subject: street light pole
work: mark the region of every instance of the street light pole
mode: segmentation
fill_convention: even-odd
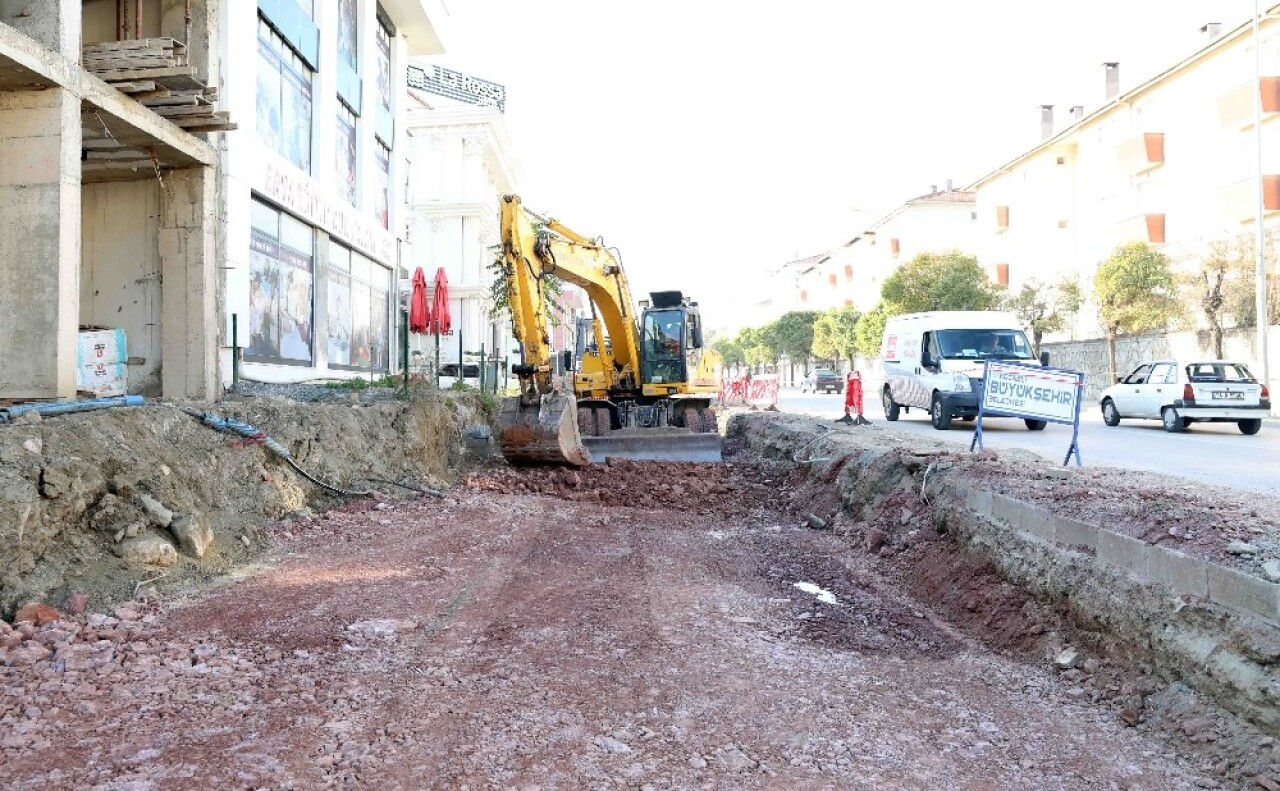
[[[1254,0],[1253,37],[1255,51],[1254,124],[1256,149],[1257,179],[1256,201],[1257,205],[1255,246],[1256,250],[1256,289],[1255,300],[1258,355],[1261,363],[1262,381],[1266,386],[1270,386],[1270,365],[1268,347],[1269,314],[1267,302],[1267,289],[1265,257],[1265,206],[1263,164],[1262,103],[1261,87],[1262,67],[1262,43],[1260,33],[1261,12],[1259,0]]]

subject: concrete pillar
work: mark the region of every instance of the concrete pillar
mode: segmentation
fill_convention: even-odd
[[[217,57],[220,50],[219,35],[220,0],[160,0],[160,34],[186,43],[189,63],[197,69],[197,78],[209,85],[217,85],[219,71]],[[188,6],[191,14],[189,26],[186,17]]]
[[[80,100],[62,88],[39,91],[0,92],[0,150],[6,152],[0,159],[0,291],[0,372],[0,398],[74,398],[79,301],[81,198],[80,131]]]
[[[219,323],[216,299],[216,187],[214,169],[197,168],[172,172],[166,176],[159,244],[162,273],[161,345],[163,356],[161,378],[163,395],[167,398],[207,401],[218,397],[217,358],[217,335]]]
[[[78,62],[80,57],[82,25],[83,0],[41,0],[37,3],[30,0],[0,0],[0,22],[7,25],[28,36],[45,48],[62,54]]]

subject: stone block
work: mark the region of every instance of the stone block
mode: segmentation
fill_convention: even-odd
[[[1083,547],[1092,550],[1097,550],[1099,529],[1095,526],[1071,518],[1058,516],[1055,520],[1054,531],[1054,539],[1057,544],[1072,548]]]
[[[1205,560],[1158,545],[1150,545],[1147,550],[1147,575],[1149,580],[1167,587],[1177,594],[1183,594],[1205,599],[1209,598],[1208,564]]]
[[[1012,526],[1017,526],[1022,513],[1023,503],[1007,496],[996,494],[991,494],[991,516]]]
[[[1147,579],[1147,553],[1150,545],[1142,540],[1100,528],[1097,532],[1097,558],[1103,564],[1126,571],[1139,579]]]
[[[966,504],[970,510],[981,516],[991,516],[993,512],[993,494],[988,490],[983,490],[971,489],[966,499]]]
[[[1274,625],[1280,625],[1280,586],[1249,574],[1216,564],[1208,564],[1209,598],[1213,603],[1254,616]]]

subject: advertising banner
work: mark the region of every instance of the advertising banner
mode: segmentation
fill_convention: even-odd
[[[981,395],[974,437],[970,449],[983,448],[983,417],[990,416],[1021,418],[1028,421],[1040,421],[1069,425],[1073,427],[1073,435],[1064,463],[1068,463],[1074,454],[1078,466],[1082,465],[1078,445],[1079,423],[1084,384],[1084,372],[1003,361],[986,360],[984,368]]]

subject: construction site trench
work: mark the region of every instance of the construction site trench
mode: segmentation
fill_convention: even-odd
[[[846,427],[778,413],[723,413],[724,463],[611,462],[575,469],[506,467],[486,443],[484,403],[434,394],[410,400],[313,405],[268,398],[218,406],[277,439],[316,478],[372,495],[343,498],[316,487],[258,445],[232,442],[170,406],[79,415],[0,426],[0,608],[0,770],[5,788],[984,788],[1280,788],[1279,612],[1265,565],[1279,550],[1280,503],[1241,500],[1165,477],[1063,469],[1021,453],[962,454],[874,426]]]

